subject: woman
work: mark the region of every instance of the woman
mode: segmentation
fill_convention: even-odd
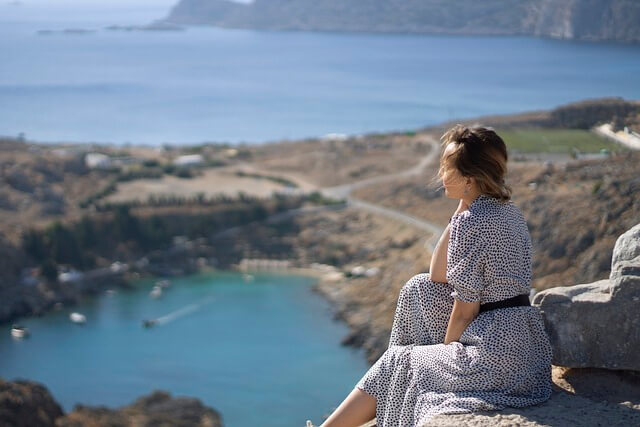
[[[539,310],[529,305],[532,247],[527,225],[521,212],[510,199],[511,189],[505,182],[507,151],[503,141],[492,129],[457,125],[442,136],[443,147],[438,178],[442,179],[446,197],[461,200],[433,252],[429,273],[416,274],[400,290],[388,349],[359,381],[354,389],[321,427],[356,427],[376,417],[377,427],[403,426],[419,426],[435,415],[528,406],[546,401],[551,395],[551,349]]]

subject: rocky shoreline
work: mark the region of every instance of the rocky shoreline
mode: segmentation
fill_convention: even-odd
[[[146,277],[164,278],[193,274],[203,270],[218,269],[232,269],[235,263],[239,263],[243,256],[241,251],[229,251],[224,247],[213,243],[198,234],[205,221],[213,222],[210,228],[214,231],[226,230],[260,220],[297,207],[306,201],[303,197],[276,204],[271,201],[255,201],[244,204],[235,202],[210,206],[180,206],[174,209],[158,208],[156,214],[149,216],[143,211],[127,210],[120,223],[125,223],[130,236],[125,235],[120,242],[116,236],[115,250],[109,247],[108,239],[113,239],[113,227],[117,228],[118,220],[108,219],[98,216],[63,225],[56,223],[43,231],[30,231],[22,246],[7,247],[7,251],[20,254],[21,259],[12,263],[10,268],[22,271],[12,280],[7,277],[0,289],[0,324],[5,324],[21,317],[33,315],[40,316],[49,311],[75,305],[87,298],[115,288],[126,289],[131,288],[134,281]],[[65,244],[73,249],[68,253],[81,254],[92,261],[96,259],[101,265],[91,269],[82,269],[70,264],[49,267],[51,261],[46,252],[58,254]],[[165,226],[160,234],[146,236],[148,223],[155,223]],[[91,247],[95,241],[101,242],[104,247]],[[36,255],[46,260],[38,266]],[[145,239],[157,246],[148,249]],[[90,241],[84,246],[77,241]]]
[[[113,273],[113,274],[62,283],[47,283],[41,282],[28,285],[17,285],[11,288],[3,288],[0,294],[0,324],[8,324],[20,318],[31,316],[41,316],[51,311],[60,310],[66,307],[70,307],[80,304],[85,298],[92,297],[109,289],[131,289],[130,279],[122,273]]]
[[[63,410],[45,386],[37,382],[26,380],[5,381],[0,378],[0,425],[20,427],[66,427],[99,426],[135,427],[144,426],[189,427],[193,426],[206,427],[223,427],[223,418],[219,412],[202,404],[200,400],[188,397],[173,397],[165,391],[158,390],[137,399],[131,404],[114,409],[103,406],[91,406],[76,404],[71,412],[65,414]]]

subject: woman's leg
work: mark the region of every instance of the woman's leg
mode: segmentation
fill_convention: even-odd
[[[389,346],[406,346],[411,344],[426,345],[442,343],[444,339],[447,324],[453,303],[450,284],[431,281],[429,273],[422,273],[414,276],[406,282],[399,294],[390,339]],[[355,386],[355,388],[325,422],[321,427],[330,427],[345,426],[357,427],[373,419],[376,415],[376,398]],[[359,383],[360,385],[382,383],[376,379],[393,373],[383,365],[371,368]],[[379,359],[378,364],[383,361]]]
[[[357,427],[373,419],[376,415],[376,398],[370,395],[356,387],[355,387],[339,406],[327,419],[320,427]]]
[[[408,280],[402,288],[399,295],[390,337],[389,346],[396,345],[406,345],[411,344],[426,345],[443,343],[449,318],[453,306],[452,289],[448,283],[431,281],[429,273],[420,273]]]

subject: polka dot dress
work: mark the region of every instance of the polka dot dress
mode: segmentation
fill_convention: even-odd
[[[450,225],[450,239],[447,251],[447,283],[431,281],[429,273],[414,275],[400,290],[388,348],[355,386],[377,399],[376,414],[378,427],[420,426],[436,415],[462,413],[485,410],[500,410],[507,406],[520,407],[541,403],[551,396],[551,348],[540,313],[535,306],[501,308],[480,313],[465,330],[459,340],[447,345],[443,343],[454,298],[466,301],[493,302],[530,292],[532,248],[527,224],[521,212],[510,200],[505,202],[488,195],[480,194],[466,210],[453,216]]]

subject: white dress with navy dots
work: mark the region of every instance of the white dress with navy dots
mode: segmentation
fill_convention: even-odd
[[[541,403],[551,396],[551,349],[540,312],[536,307],[524,306],[494,309],[480,313],[465,330],[459,340],[447,345],[443,343],[454,298],[464,301],[494,302],[530,292],[532,247],[527,224],[520,210],[511,200],[505,202],[483,193],[471,203],[467,210],[454,215],[451,220],[446,273],[447,283],[431,281],[429,272],[415,275],[403,286],[399,295],[388,348],[355,386],[376,398],[377,427],[420,426],[436,415],[503,409],[507,406],[520,407]]]

